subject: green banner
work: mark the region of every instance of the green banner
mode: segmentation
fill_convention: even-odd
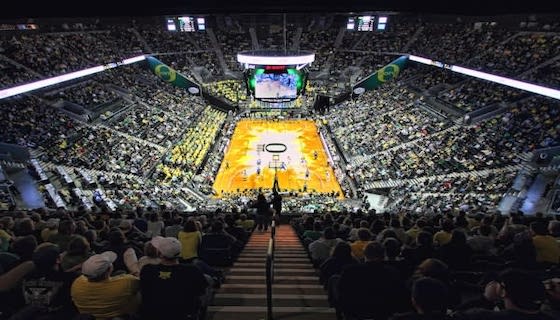
[[[190,93],[196,95],[200,93],[200,86],[194,82],[188,79],[177,71],[166,65],[157,59],[153,57],[149,56],[147,59],[150,68],[157,76],[163,80],[172,84],[177,87],[184,88]]]
[[[368,90],[372,90],[377,88],[384,83],[393,79],[397,78],[400,72],[404,69],[405,65],[408,60],[408,56],[402,56],[397,59],[391,62],[385,66],[369,76],[357,83],[352,89],[353,97],[359,96]]]

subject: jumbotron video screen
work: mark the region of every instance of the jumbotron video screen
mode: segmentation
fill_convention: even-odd
[[[297,97],[296,75],[294,74],[280,73],[282,74],[274,73],[264,73],[255,75],[256,84],[255,87],[255,98],[288,98],[292,99]]]
[[[299,95],[303,94],[306,80],[306,73],[301,70],[297,70],[293,68],[274,66],[274,70],[269,70],[272,66],[264,66],[249,70],[248,69],[246,76],[247,86],[250,95],[257,99],[264,99],[291,100],[296,99]]]

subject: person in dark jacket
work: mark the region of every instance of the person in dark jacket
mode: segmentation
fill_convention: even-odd
[[[474,252],[469,245],[468,247],[466,240],[466,236],[464,232],[460,230],[453,230],[452,235],[450,242],[440,247],[439,251],[439,255],[441,259],[448,264],[449,268],[453,270],[464,270],[470,268],[471,258]]]
[[[33,254],[32,259],[35,265],[35,271],[25,277],[21,284],[23,297],[27,306],[21,309],[16,316],[15,314],[13,319],[41,319],[45,320],[68,319],[72,318],[78,313],[72,302],[70,294],[70,289],[73,282],[79,275],[77,272],[64,272],[61,267],[60,250],[57,245],[50,243],[43,243],[37,247]]]
[[[267,231],[270,224],[270,218],[272,214],[270,207],[270,204],[262,193],[258,194],[256,202],[253,203],[252,208],[256,208],[257,231]]]
[[[494,296],[503,301],[504,310],[497,311],[485,309],[472,309],[462,312],[456,314],[454,319],[463,320],[552,320],[553,318],[547,315],[540,310],[546,296],[545,291],[545,287],[542,281],[532,273],[518,269],[512,269],[510,268],[500,273],[493,286],[495,291]]]
[[[368,244],[364,249],[365,263],[347,266],[342,272],[338,284],[338,290],[336,307],[343,315],[345,319],[369,319],[384,320],[396,312],[405,310],[407,306],[407,295],[404,283],[400,276],[398,271],[391,267],[383,265],[385,253],[383,246],[379,243],[374,241]]]
[[[327,286],[327,282],[331,276],[341,273],[344,267],[349,265],[358,264],[358,261],[352,257],[350,245],[346,242],[338,242],[334,248],[330,257],[323,262],[320,267],[320,283],[324,285],[325,290]]]
[[[281,218],[282,204],[282,196],[275,190],[274,190],[272,199],[271,201],[272,207],[274,210],[276,215],[276,219],[275,220],[278,226]]]
[[[446,297],[448,292],[445,284],[436,279],[428,277],[422,277],[415,281],[412,288],[411,302],[416,312],[394,315],[390,320],[445,320],[450,318],[446,314],[447,308]]]

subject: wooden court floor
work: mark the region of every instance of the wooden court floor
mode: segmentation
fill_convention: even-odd
[[[328,156],[324,149],[315,122],[307,120],[265,120],[243,119],[238,122],[229,144],[214,183],[214,190],[219,198],[224,193],[235,193],[262,188],[269,189],[273,187],[275,172],[277,173],[279,186],[282,191],[311,192],[327,193],[336,192],[342,195],[340,186],[328,161]]]

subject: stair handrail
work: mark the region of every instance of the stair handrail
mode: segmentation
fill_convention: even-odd
[[[271,229],[271,236],[269,240],[267,253],[266,260],[266,286],[267,308],[267,315],[266,320],[273,320],[272,305],[272,286],[274,279],[274,256],[275,246],[276,224],[276,214],[274,214],[272,218]]]

